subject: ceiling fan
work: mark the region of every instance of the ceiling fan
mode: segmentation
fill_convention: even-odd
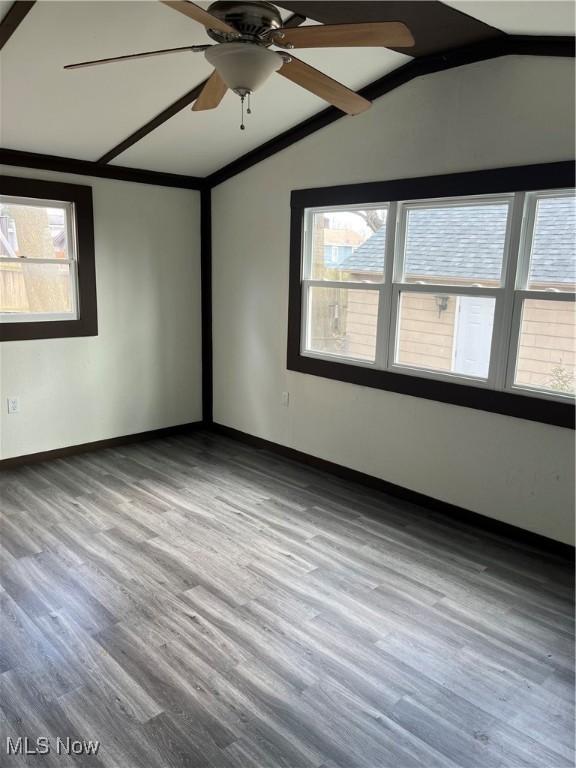
[[[72,69],[186,51],[203,52],[207,60],[214,68],[193,105],[193,111],[209,110],[218,106],[229,88],[240,97],[242,105],[242,129],[244,129],[244,100],[248,98],[248,113],[250,113],[250,95],[275,72],[318,96],[348,114],[358,114],[371,107],[371,102],[335,80],[287,52],[300,48],[349,47],[410,47],[415,44],[412,34],[403,22],[377,22],[304,26],[284,26],[280,12],[272,3],[246,0],[218,0],[212,3],[207,10],[188,0],[161,0],[162,3],[202,24],[216,44],[194,45],[126,55],[67,65],[63,69]],[[283,50],[272,50],[271,45]]]

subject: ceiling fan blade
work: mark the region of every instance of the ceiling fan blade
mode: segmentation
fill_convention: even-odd
[[[408,27],[403,22],[368,22],[364,23],[341,24],[283,28],[272,33],[276,45],[285,47],[304,48],[339,47],[410,47],[414,45],[415,41]]]
[[[162,3],[182,13],[192,19],[198,22],[207,28],[212,29],[231,34],[237,37],[240,34],[234,28],[189,0],[161,0]]]
[[[192,111],[201,111],[213,109],[219,105],[227,91],[229,89],[215,69],[206,82],[201,92],[192,107]]]
[[[167,54],[188,51],[202,51],[209,47],[209,45],[197,45],[193,46],[188,46],[169,49],[164,49],[120,56],[76,63],[64,66],[64,69],[68,70],[128,60],[157,56]]]
[[[371,106],[371,102],[332,78],[300,60],[292,57],[290,62],[283,64],[278,73],[347,113],[353,115],[363,112]]]
[[[298,13],[294,13],[286,19],[283,23],[282,27],[285,29],[301,26],[299,25],[306,21],[306,17]]]

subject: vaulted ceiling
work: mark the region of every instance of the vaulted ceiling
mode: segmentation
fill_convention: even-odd
[[[191,106],[198,87],[212,70],[202,54],[186,52],[65,72],[64,64],[143,51],[211,42],[202,26],[159,2],[99,2],[83,1],[19,3],[0,1],[0,42],[5,42],[1,55],[1,92],[0,145],[5,148],[170,173],[206,176],[325,108],[325,102],[287,80],[273,75],[256,94],[246,131],[239,131],[240,106],[238,98],[230,91],[216,111],[192,112]],[[298,56],[356,91],[417,57],[489,40],[507,34],[574,35],[574,4],[567,0],[530,1],[456,0],[417,2],[383,2],[303,0],[278,4],[285,20],[295,13],[305,17],[304,24],[400,20],[410,26],[417,45],[405,51],[376,48],[302,50]],[[13,22],[17,16],[23,17],[18,25]]]

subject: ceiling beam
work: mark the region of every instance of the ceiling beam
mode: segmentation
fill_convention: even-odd
[[[28,1],[22,0],[16,0],[12,5],[0,23],[0,49],[1,51],[8,41],[12,36],[20,24],[35,4],[35,0]]]
[[[4,165],[18,167],[49,170],[55,172],[76,174],[84,176],[119,180],[123,181],[184,189],[201,190],[206,186],[203,179],[192,176],[152,171],[115,165],[103,165],[96,162],[10,149],[0,148],[0,166]]]
[[[102,156],[97,162],[100,164],[106,164],[125,151],[196,100],[208,80],[204,80],[189,91],[125,139]]]

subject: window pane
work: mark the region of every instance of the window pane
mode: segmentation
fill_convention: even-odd
[[[491,286],[500,284],[506,237],[509,206],[503,203],[487,203],[474,205],[421,207],[408,208],[406,216],[404,276],[405,281],[457,285],[481,284]]]
[[[396,363],[426,369],[483,378],[488,376],[495,304],[495,299],[491,297],[464,296],[402,292],[399,311],[396,356]]]
[[[307,350],[371,361],[375,359],[376,338],[379,292],[375,290],[363,290],[359,289],[311,287],[309,291]]]
[[[575,303],[566,301],[529,300],[523,303],[518,355],[515,378],[515,385],[553,392],[575,393]]]
[[[57,259],[68,259],[66,209],[31,205],[13,204],[9,202],[0,202],[0,257],[15,257]]]
[[[359,210],[352,209],[313,213],[312,220],[311,253],[308,254],[308,265],[307,276],[316,280],[328,280],[366,282],[381,282],[384,278],[384,268],[387,210],[384,208]]]
[[[73,287],[71,277],[70,266],[66,264],[10,263],[0,261],[0,312],[5,313],[25,314],[48,313],[74,313]]]
[[[537,201],[529,268],[528,289],[552,289],[573,291],[576,278],[576,198],[572,197],[542,198]]]

